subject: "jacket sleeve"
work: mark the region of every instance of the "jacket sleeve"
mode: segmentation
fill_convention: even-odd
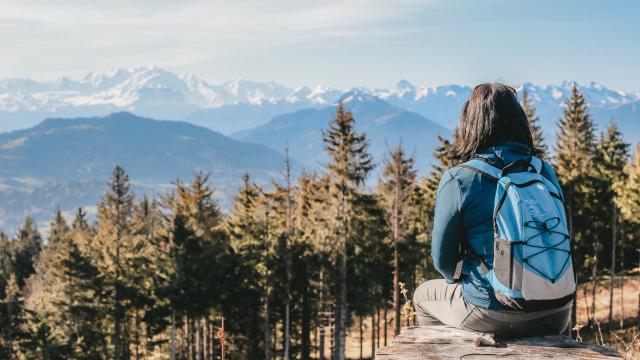
[[[462,235],[463,237],[461,206],[461,197],[460,188],[457,180],[447,170],[444,174],[440,182],[436,197],[436,201],[432,236],[431,253],[434,263],[435,268],[441,273],[448,282],[453,282],[453,278],[457,262],[459,258],[459,252]]]

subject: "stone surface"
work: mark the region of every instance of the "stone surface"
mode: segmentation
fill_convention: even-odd
[[[376,360],[407,359],[491,359],[495,358],[504,359],[609,359],[622,358],[617,350],[611,348],[585,344],[576,341],[566,336],[550,336],[503,340],[494,338],[489,335],[465,331],[446,326],[431,326],[427,327],[409,327],[404,329],[389,346],[378,349],[376,355]]]

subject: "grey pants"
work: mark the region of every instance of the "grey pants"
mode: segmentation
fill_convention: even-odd
[[[534,312],[529,312],[498,310],[488,310],[477,307],[465,301],[462,295],[462,287],[460,283],[449,284],[443,279],[426,281],[415,290],[413,301],[421,326],[425,326],[443,323],[447,325],[466,330],[495,334],[504,337],[521,337],[543,335],[555,335],[563,333],[569,327],[572,302],[560,308]]]

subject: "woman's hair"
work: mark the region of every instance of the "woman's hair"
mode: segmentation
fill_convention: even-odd
[[[534,156],[542,153],[534,147],[527,117],[516,97],[516,90],[509,86],[498,83],[484,83],[475,87],[462,109],[459,127],[456,132],[452,149],[452,156],[458,160],[466,161],[479,151],[506,141],[512,141],[525,144],[532,148]]]

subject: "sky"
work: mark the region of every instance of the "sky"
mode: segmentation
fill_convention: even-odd
[[[470,85],[484,81],[502,81],[515,84],[526,82],[550,84],[569,79],[584,83],[595,81],[620,90],[640,91],[640,20],[640,1],[550,0],[320,0],[133,0],[0,0],[0,77],[28,77],[38,80],[53,79],[63,75],[78,79],[91,71],[106,72],[118,67],[133,68],[150,63],[179,73],[192,73],[213,83],[242,78],[260,81],[276,81],[290,86],[321,84],[342,88],[357,86],[378,87],[389,86],[402,79],[425,85],[457,84]]]

